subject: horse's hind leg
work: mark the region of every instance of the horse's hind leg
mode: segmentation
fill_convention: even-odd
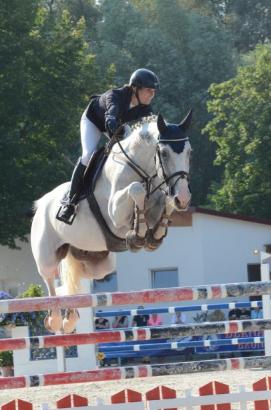
[[[53,333],[55,333],[61,330],[62,328],[62,320],[61,309],[55,308],[48,310],[47,316],[45,317],[44,321],[44,325],[47,330]],[[53,276],[48,278],[43,278],[45,283],[47,287],[49,296],[56,296],[55,286],[54,281],[55,281],[54,277],[58,275],[58,269],[56,269],[53,273],[52,271]]]

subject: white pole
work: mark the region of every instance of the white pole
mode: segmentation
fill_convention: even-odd
[[[62,346],[57,346],[56,349],[57,368],[57,371],[60,372],[66,372],[67,370],[65,355],[65,348]],[[57,289],[58,286],[60,286],[60,281],[59,279],[55,279],[54,284],[55,288]],[[60,331],[55,333],[59,335],[64,333],[62,332],[64,331]],[[60,274],[61,272],[61,264],[60,266]]]
[[[78,353],[78,358],[80,361],[80,370],[92,370],[97,368],[96,351],[96,346],[91,344],[89,345],[80,345],[77,347]],[[77,324],[77,333],[86,333],[94,331],[94,317],[92,308],[79,308],[80,319]],[[81,279],[81,289],[80,293],[89,294],[92,290],[92,282],[88,279]]]
[[[60,372],[66,372],[67,368],[66,370],[65,350],[63,346],[58,346],[56,347],[57,361],[57,371]],[[63,334],[63,332],[58,332],[55,334]]]
[[[271,254],[263,252],[261,252],[261,280],[264,281],[270,281],[270,272]],[[270,319],[271,317],[271,299],[269,295],[264,295],[262,296],[263,308],[263,318],[266,319]],[[264,332],[265,350],[265,355],[270,357],[271,353],[271,330],[265,330]]]

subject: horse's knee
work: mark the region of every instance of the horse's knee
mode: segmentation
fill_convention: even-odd
[[[129,186],[128,190],[129,196],[133,199],[136,204],[138,204],[139,201],[145,200],[146,192],[146,191],[142,183],[138,182],[134,182]]]

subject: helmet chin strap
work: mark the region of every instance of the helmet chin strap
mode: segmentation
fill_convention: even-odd
[[[138,91],[138,87],[136,87],[135,91],[135,95],[139,105],[143,105],[142,104],[139,97]]]
[[[147,106],[147,104],[143,104],[140,100],[138,92],[138,87],[135,88],[135,93],[134,93],[136,98],[138,102],[138,105],[145,106]]]
[[[137,100],[138,104],[138,105],[142,105],[144,107],[148,106],[148,104],[143,104],[140,100],[138,93],[138,87],[135,87],[135,89],[134,94]]]

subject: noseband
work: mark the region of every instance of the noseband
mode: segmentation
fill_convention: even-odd
[[[163,165],[161,157],[161,153],[159,147],[159,143],[162,142],[169,143],[167,142],[172,142],[189,141],[189,137],[177,139],[159,139],[157,145],[156,153],[155,158],[156,163],[156,155],[157,155],[159,163],[162,173],[164,180],[157,186],[151,190],[151,185],[153,180],[158,176],[156,172],[152,177],[134,161],[128,155],[125,151],[116,132],[116,134],[114,137],[115,142],[117,142],[120,149],[126,158],[128,164],[142,179],[146,185],[146,189],[147,197],[148,198],[156,191],[162,187],[166,183],[167,191],[167,195],[173,195],[173,191],[176,184],[180,179],[186,179],[189,183],[189,174],[185,171],[180,170],[167,177]],[[172,186],[169,183],[169,181],[176,176],[178,177]],[[191,192],[189,184],[188,185],[190,192]]]

